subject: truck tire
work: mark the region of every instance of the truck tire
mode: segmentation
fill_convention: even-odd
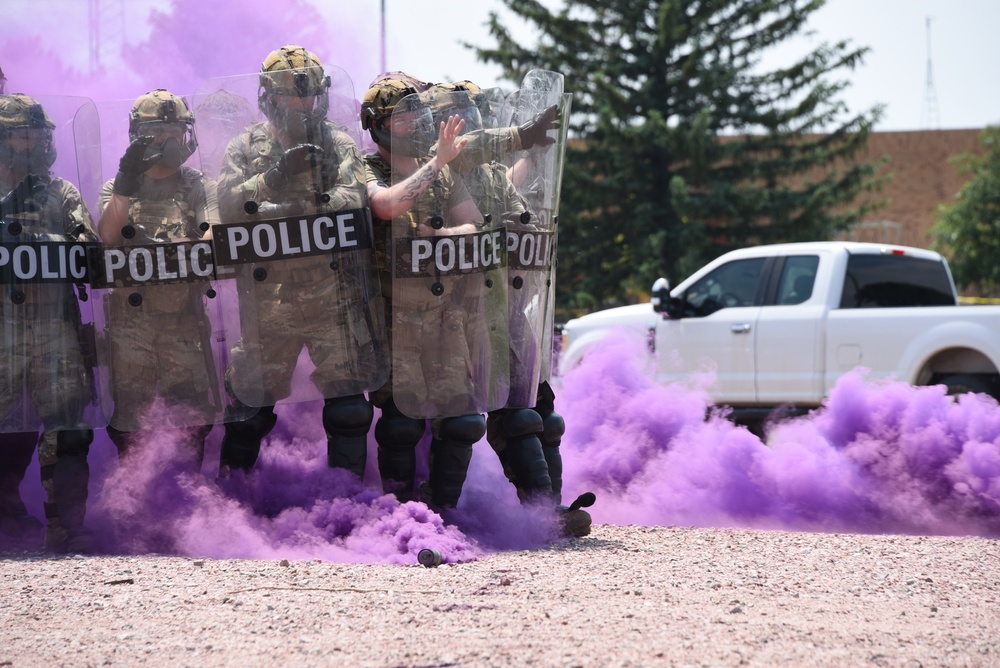
[[[967,393],[981,393],[986,394],[996,399],[1000,396],[1000,389],[995,381],[992,381],[986,377],[972,374],[954,374],[943,377],[938,383],[947,386],[947,395],[954,396]]]

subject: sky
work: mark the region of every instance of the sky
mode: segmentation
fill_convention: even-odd
[[[957,129],[978,128],[1000,121],[1000,90],[985,73],[1000,59],[1000,40],[995,39],[995,27],[1000,24],[1000,3],[993,0],[829,0],[828,5],[813,15],[811,36],[803,36],[769,57],[774,63],[825,41],[847,40],[872,49],[864,64],[851,75],[852,84],[842,96],[851,111],[857,113],[882,103],[887,107],[877,130]],[[307,34],[319,43],[305,45],[352,74],[359,95],[374,76],[383,70],[382,6],[385,10],[384,70],[405,70],[432,81],[470,79],[485,87],[496,85],[509,90],[512,85],[499,79],[499,69],[476,61],[473,52],[461,46],[461,42],[493,44],[485,25],[491,10],[499,13],[517,36],[533,41],[531,29],[509,14],[500,0],[296,0],[291,10],[275,9],[274,38],[239,61],[227,53],[226,70],[217,75],[255,71],[264,54],[276,45],[302,35],[290,34],[289,27],[316,21],[318,29]],[[150,10],[168,11],[171,0],[4,0],[5,19],[0,28],[0,63],[15,88],[22,51],[8,51],[2,47],[13,36],[37,35],[43,45],[59,53],[73,70],[86,74],[90,64],[90,40],[98,35],[102,44],[100,59],[106,69],[122,59],[117,53],[123,43],[137,45],[150,38]],[[216,27],[235,6],[263,16],[274,7],[271,3],[222,1],[208,4],[222,9],[215,14],[190,0],[174,0],[192,16],[204,12],[197,20],[209,30],[199,38],[204,44],[223,37]],[[928,57],[937,115],[928,106]],[[89,27],[90,6],[98,7],[97,31]],[[563,0],[543,0],[552,10],[561,6]],[[218,43],[218,51],[226,51],[226,44]],[[47,19],[58,15],[58,24]]]

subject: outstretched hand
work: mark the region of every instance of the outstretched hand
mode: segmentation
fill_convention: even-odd
[[[547,135],[550,130],[558,129],[560,125],[557,115],[557,106],[551,105],[527,122],[517,127],[523,149],[529,149],[535,146],[548,146],[555,143],[555,139]]]

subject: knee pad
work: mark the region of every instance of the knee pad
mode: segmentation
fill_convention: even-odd
[[[372,406],[361,394],[326,400],[322,414],[322,422],[326,432],[352,436],[365,435],[369,430],[374,414]]]
[[[443,419],[440,425],[438,437],[443,441],[466,444],[470,446],[480,440],[486,434],[486,420],[482,415],[474,414]]]
[[[543,419],[542,442],[547,447],[558,447],[561,443],[561,438],[565,432],[565,422],[562,416],[556,412],[552,412]]]
[[[391,399],[382,408],[382,413],[375,427],[375,438],[380,448],[388,450],[406,450],[414,448],[424,433],[425,427],[425,420],[412,418],[402,414]]]
[[[89,452],[89,447],[93,440],[94,435],[91,429],[72,429],[57,432],[56,448],[57,456],[61,458],[66,457],[79,456],[86,457]]]
[[[543,422],[541,417],[535,410],[523,408],[519,409],[506,410],[501,418],[499,427],[502,435],[509,439],[517,439],[532,434],[540,434],[543,430]]]
[[[225,430],[227,435],[241,439],[248,439],[259,440],[268,435],[276,424],[277,418],[273,406],[260,407],[254,415],[244,420],[225,423]]]

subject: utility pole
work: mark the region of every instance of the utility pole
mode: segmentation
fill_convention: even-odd
[[[380,49],[380,72],[386,72],[386,13],[385,8],[386,4],[385,0],[381,0],[381,26]]]
[[[937,97],[934,85],[931,52],[931,18],[929,15],[926,19],[927,61],[926,88],[921,123],[921,129],[940,129],[941,124]]]

